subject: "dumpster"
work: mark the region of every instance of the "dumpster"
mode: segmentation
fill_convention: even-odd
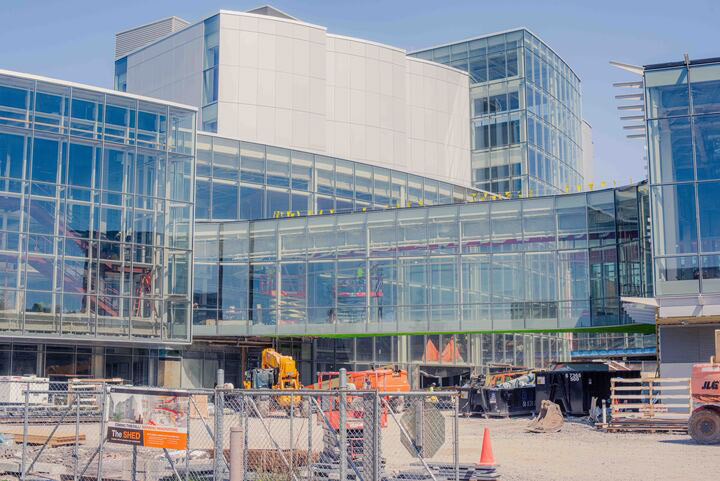
[[[610,396],[610,380],[617,377],[630,378],[640,378],[640,372],[636,370],[620,371],[611,370],[607,364],[601,363],[566,363],[557,365],[552,370],[536,372],[535,402],[539,406],[543,400],[549,400],[558,404],[565,415],[585,416],[590,413],[592,397],[597,398],[599,404],[604,398],[609,404]]]
[[[481,393],[484,398],[485,414],[489,416],[506,417],[532,414],[535,410],[535,385],[527,385],[525,386],[506,388],[495,388],[487,387],[482,389]]]

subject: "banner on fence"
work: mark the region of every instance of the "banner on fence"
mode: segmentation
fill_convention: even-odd
[[[110,400],[107,412],[108,419],[107,442],[158,448],[181,450],[187,449],[187,427],[189,412],[189,393],[182,391],[174,391],[147,389],[112,388],[110,392]]]

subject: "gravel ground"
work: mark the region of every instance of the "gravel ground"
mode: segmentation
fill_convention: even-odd
[[[523,432],[529,419],[492,419],[470,418],[460,420],[461,461],[468,462],[468,451],[474,448],[479,458],[483,427],[491,430],[492,447],[501,479],[507,481],[618,481],[622,480],[643,481],[657,480],[668,481],[693,481],[718,480],[718,472],[720,465],[720,446],[703,446],[694,444],[688,435],[629,433],[606,433],[580,421],[567,421],[560,432],[551,434],[535,434]]]

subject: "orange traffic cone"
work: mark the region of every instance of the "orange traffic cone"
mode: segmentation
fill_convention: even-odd
[[[480,461],[476,464],[479,466],[496,466],[493,455],[491,445],[490,432],[488,428],[484,428],[483,441]]]

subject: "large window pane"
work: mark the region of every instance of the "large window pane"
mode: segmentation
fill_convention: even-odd
[[[57,141],[39,138],[36,138],[33,143],[32,179],[42,181],[56,183],[57,168],[59,163],[58,159],[59,149],[59,142]]]
[[[0,133],[0,177],[4,177],[21,178],[23,166],[24,138],[23,136]]]
[[[212,216],[214,220],[238,220],[237,214],[238,189],[237,185],[231,184],[222,184],[214,181],[212,192]]]
[[[652,197],[654,220],[653,224],[654,238],[655,255],[677,254],[697,252],[697,229],[695,207],[695,187],[691,184],[680,184],[682,185],[656,187],[652,187]]]
[[[720,179],[720,115],[705,115],[694,117],[695,141],[695,146],[697,170],[697,176],[698,180]]]
[[[249,220],[260,219],[264,217],[263,202],[263,189],[242,185],[240,186],[240,206],[238,218]]]
[[[238,174],[240,162],[239,142],[227,139],[219,138],[215,138],[213,144],[213,176],[216,178],[234,180],[238,179]]]
[[[648,121],[649,153],[651,169],[651,183],[658,183],[693,180],[692,140],[689,116],[655,120]]]
[[[648,107],[648,118],[659,118],[682,115],[688,115],[689,111],[689,97],[686,68],[651,71],[646,72],[645,77],[645,83],[648,95],[647,103]]]
[[[720,183],[716,182],[710,183],[698,183],[698,192],[699,214],[701,249],[704,252],[716,252],[720,251]]]
[[[720,112],[720,65],[717,64],[713,65],[695,66],[690,68],[691,91],[693,102],[693,108],[695,113],[699,113]]]
[[[698,260],[696,256],[689,256],[685,257],[661,258],[656,259],[656,278],[655,291],[656,295],[681,294],[693,294],[699,292],[699,276]]]

